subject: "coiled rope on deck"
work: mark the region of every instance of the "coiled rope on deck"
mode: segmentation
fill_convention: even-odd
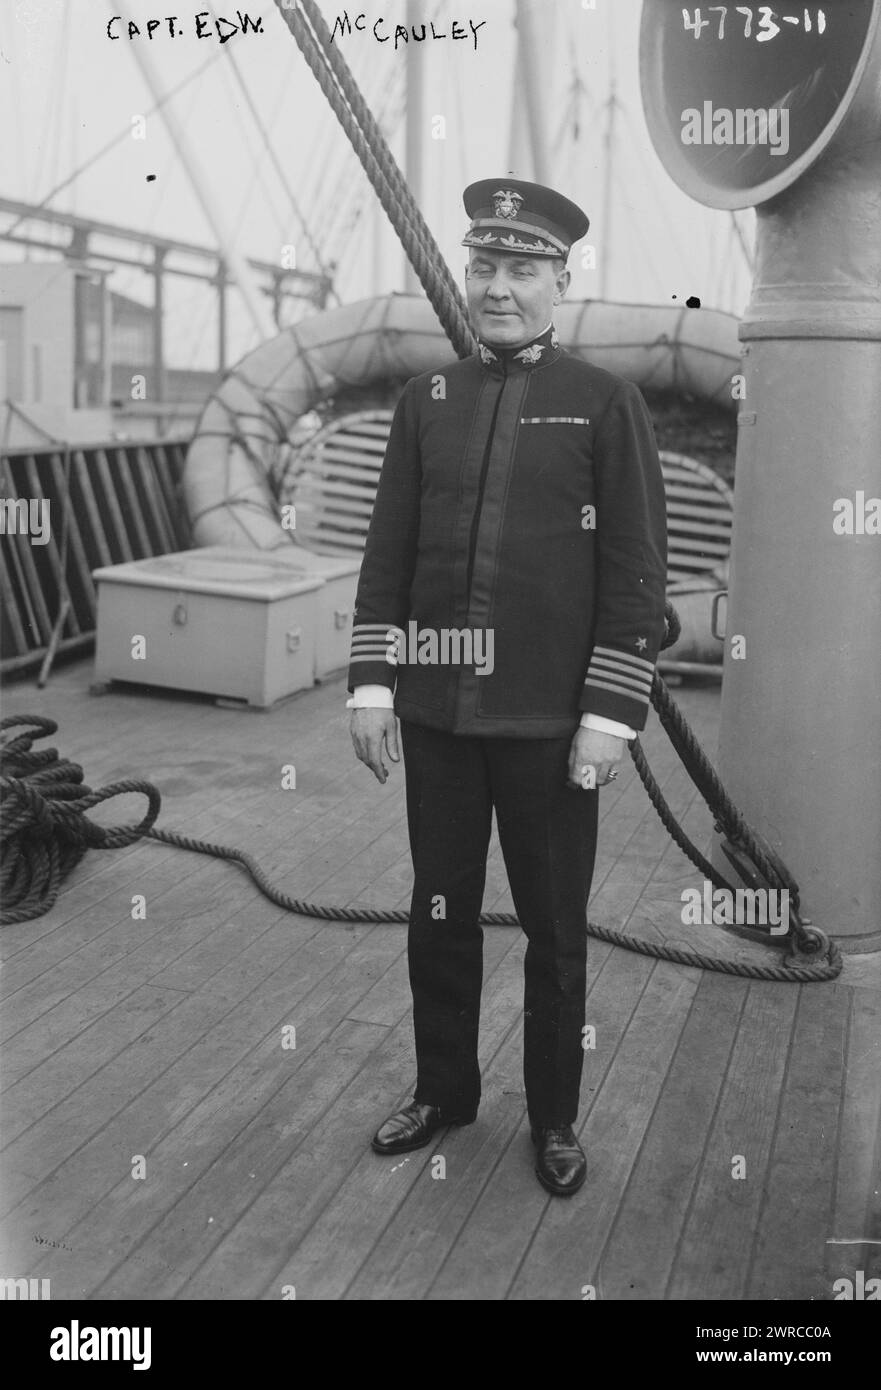
[[[35,740],[58,732],[55,721],[35,715],[5,717],[0,723],[0,732],[21,725],[27,730],[8,740],[0,738],[0,924],[26,921],[51,909],[64,882],[89,848],[122,848],[148,834],[160,810],[160,792],[148,781],[125,779],[95,792],[85,784],[82,766],[59,757],[55,747],[32,751]],[[145,795],[149,806],[143,820],[136,824],[105,828],[88,818],[87,810],[126,792]]]

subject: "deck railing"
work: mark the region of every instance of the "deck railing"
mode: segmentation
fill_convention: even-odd
[[[169,438],[164,440],[8,449],[0,454],[0,678],[42,664],[50,645],[60,653],[83,653],[93,646],[96,622],[96,592],[91,572],[96,568],[188,548],[191,543],[189,522],[179,489],[187,438]],[[33,534],[40,516],[49,524],[41,534]],[[59,617],[66,606],[64,621],[59,626]]]

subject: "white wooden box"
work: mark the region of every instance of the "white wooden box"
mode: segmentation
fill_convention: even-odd
[[[206,547],[98,569],[92,573],[98,587],[96,674],[98,680],[120,680],[200,692],[240,700],[261,708],[314,683],[317,596],[324,584],[320,577],[306,575],[261,552],[220,547]],[[134,637],[145,638],[145,659],[132,659]]]
[[[353,614],[361,562],[359,558],[325,556],[292,545],[273,553],[304,576],[319,577],[324,580],[324,586],[316,595],[318,614],[316,637],[316,655],[315,678],[319,681],[326,679],[330,674],[348,668],[350,658]]]

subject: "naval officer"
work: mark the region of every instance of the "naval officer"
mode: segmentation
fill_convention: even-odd
[[[506,177],[475,182],[465,190],[468,310],[479,345],[473,356],[408,380],[394,414],[360,572],[349,671],[351,734],[357,756],[383,784],[389,775],[383,756],[399,762],[396,716],[400,719],[409,837],[414,873],[408,942],[417,1070],[413,1101],[384,1121],[372,1139],[375,1152],[392,1155],[423,1147],[439,1127],[475,1121],[481,1093],[478,1038],[482,977],[481,910],[493,810],[516,912],[527,938],[524,973],[524,1083],[537,1178],[549,1192],[569,1196],[583,1184],[587,1164],[576,1134],[585,1014],[586,916],[596,845],[599,788],[615,778],[629,739],[645,726],[655,661],[663,634],[666,554],[665,497],[653,427],[641,394],[632,384],[571,355],[560,345],[552,317],[570,282],[566,256],[590,224],[580,208],[551,188]],[[474,650],[466,636],[492,635],[492,667],[430,657],[444,633],[459,633],[461,654]],[[404,632],[436,636],[423,650],[398,662]]]

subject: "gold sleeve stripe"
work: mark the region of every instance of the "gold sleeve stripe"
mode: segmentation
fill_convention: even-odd
[[[593,650],[594,657],[603,657],[610,660],[654,672],[654,663],[643,658],[600,645],[596,645]]]
[[[588,677],[585,682],[585,686],[591,686],[603,690],[627,696],[640,703],[648,704],[649,697],[647,693],[638,692],[619,684],[609,681],[595,679]]]

